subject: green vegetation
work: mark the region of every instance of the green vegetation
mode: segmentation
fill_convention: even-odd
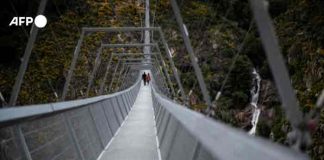
[[[247,34],[252,18],[248,1],[225,0],[209,1],[183,0],[178,1],[184,21],[188,29],[191,40],[211,96],[213,99],[221,87],[234,57],[246,34],[247,38],[243,48],[225,86],[221,97],[217,102],[214,118],[219,119],[236,127],[249,130],[251,118],[250,91],[252,78],[251,73],[253,68],[257,69],[262,78],[259,105],[262,111],[260,121],[258,126],[257,135],[270,138],[277,142],[286,143],[286,135],[290,127],[280,107],[281,104],[272,78],[255,24],[252,24],[251,31]],[[80,34],[80,28],[84,26],[101,26],[105,27],[118,26],[142,26],[144,7],[139,1],[113,0],[73,0],[69,1],[55,0],[47,6],[47,14],[50,20],[47,27],[40,32],[34,49],[19,97],[19,104],[26,104],[52,102],[57,100],[53,93],[61,94],[74,49]],[[280,43],[290,74],[302,111],[306,113],[315,106],[315,102],[324,86],[324,58],[324,3],[319,0],[269,0],[269,8]],[[193,89],[191,98],[197,100],[190,107],[201,112],[206,107],[203,101],[197,81],[171,8],[169,0],[151,0],[151,12],[154,17],[154,24],[162,27],[171,48],[174,52],[173,56],[176,66],[181,74],[186,93]],[[95,33],[87,36],[84,41],[71,86],[68,99],[82,98],[81,91],[85,92],[89,73],[93,68],[96,51],[101,42],[141,41],[141,34],[121,34],[122,40],[117,38],[117,33]],[[0,91],[8,101],[20,61],[19,60],[24,50],[26,39],[25,33],[21,30],[14,34],[1,37],[2,46],[14,48],[11,57],[6,63],[0,63]],[[324,114],[322,111],[321,119],[316,131],[312,135],[314,144],[308,150],[313,159],[324,159]],[[98,88],[100,80],[103,76],[105,63],[113,50],[106,49],[103,55],[103,64],[97,75],[94,88]],[[171,77],[176,89],[175,77]],[[89,94],[95,96],[95,89]]]
[[[323,49],[324,16],[323,11],[324,2],[302,0],[288,1],[270,0],[269,8],[282,49],[292,80],[293,86],[296,90],[302,111],[306,113],[315,106],[315,102],[324,86],[323,75],[324,70]],[[205,2],[204,1],[178,1],[184,21],[189,31],[190,37],[204,75],[211,97],[215,97],[219,90],[232,61],[249,28],[251,17],[250,9],[247,1],[226,1],[222,0]],[[257,30],[253,25],[233,70],[225,86],[221,97],[218,101],[214,117],[242,129],[250,130],[251,108],[248,104],[250,100],[251,72],[254,66],[262,77],[259,105],[262,111],[257,133],[258,135],[270,138],[281,143],[286,143],[286,134],[291,129],[280,106],[279,98],[271,75]],[[199,102],[192,104],[193,108],[200,111],[204,109],[204,102],[192,68],[177,25],[172,15],[172,11],[168,1],[162,1],[161,7],[167,7],[158,17],[158,21],[168,38],[170,45],[175,52],[175,59],[177,67],[182,71],[181,77],[185,86],[186,91],[193,90],[192,96]],[[314,159],[324,159],[323,140],[323,113],[317,130],[312,135],[314,143],[308,151]]]

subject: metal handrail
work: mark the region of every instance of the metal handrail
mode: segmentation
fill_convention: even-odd
[[[255,159],[283,159],[288,160],[305,159],[309,159],[307,155],[279,144],[277,144],[260,137],[253,137],[239,129],[233,128],[219,121],[210,118],[176,103],[167,97],[159,93],[158,88],[152,87],[152,93],[154,104],[155,113],[155,117],[159,117],[156,123],[161,123],[161,117],[166,119],[172,117],[178,122],[177,129],[173,132],[177,133],[180,128],[184,128],[197,142],[194,146],[196,145],[195,152],[199,152],[203,146],[205,152],[209,153],[213,159],[248,159],[246,160]],[[166,110],[163,112],[167,112],[171,115],[168,118],[165,113],[160,114],[161,110]],[[174,153],[177,148],[173,148],[171,153]],[[174,137],[173,141],[177,141],[177,137]],[[170,142],[174,144],[178,142]],[[167,156],[171,156],[169,152]],[[183,141],[178,143],[184,143]],[[199,145],[202,147],[197,147]]]
[[[34,105],[20,106],[0,109],[0,129],[2,126],[2,124],[7,123],[13,121],[18,121],[23,119],[32,117],[36,116],[40,116],[50,114],[77,108],[102,101],[110,98],[115,97],[129,91],[135,87],[140,81],[141,77],[139,76],[136,82],[130,87],[124,90],[114,93],[106,95],[99,96],[88,98],[77,100],[72,100],[68,101],[51,103]]]

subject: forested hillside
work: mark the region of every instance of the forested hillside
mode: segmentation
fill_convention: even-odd
[[[259,98],[257,103],[261,111],[256,133],[258,135],[272,139],[277,142],[286,144],[286,135],[291,129],[280,106],[281,104],[276,89],[256,27],[251,14],[250,7],[247,1],[227,0],[179,0],[178,3],[196,55],[209,91],[215,106],[213,117],[232,125],[249,131],[251,127],[252,112],[251,99],[251,90],[256,83],[253,70],[261,76]],[[48,3],[45,13],[48,19],[48,25],[39,32],[17,104],[33,104],[57,101],[60,96],[75,47],[79,38],[81,27],[92,26],[110,27],[127,26],[143,26],[145,7],[141,0],[53,0]],[[281,48],[288,67],[292,83],[298,98],[302,112],[307,113],[315,107],[316,101],[324,87],[324,2],[320,0],[269,0],[269,11],[272,17]],[[175,63],[178,69],[187,94],[190,94],[191,109],[201,111],[206,108],[192,67],[170,4],[169,0],[151,0],[151,25],[161,26],[171,49]],[[10,97],[10,93],[20,64],[20,58],[24,51],[30,28],[9,28],[2,24],[0,42],[1,49],[0,66],[0,89],[5,101],[1,103],[5,106]],[[142,42],[143,37],[141,33],[109,34],[99,32],[86,36],[69,93],[69,99],[82,98],[87,86],[88,75],[93,67],[97,50],[102,42],[120,43],[125,42]],[[5,9],[2,10],[1,19],[17,15],[33,15],[37,10],[38,4],[37,0],[22,2],[18,0],[13,0],[4,5]],[[307,150],[313,159],[324,159],[324,114],[322,110],[320,121],[315,131],[311,133],[313,140],[313,145]],[[104,67],[97,74],[95,86],[90,95],[94,96],[104,72]],[[103,64],[106,64],[112,49],[106,49],[103,55]],[[222,89],[222,93],[219,99],[215,101],[216,93]],[[232,69],[231,64],[236,56],[236,62]],[[231,71],[226,82],[225,80],[229,70]],[[134,48],[133,52],[140,52],[141,50]],[[173,76],[174,87],[178,89]]]
[[[254,84],[252,70],[256,69],[261,78],[260,92],[258,104],[261,111],[256,133],[258,135],[273,139],[275,141],[286,144],[286,134],[291,129],[280,106],[281,104],[272,78],[255,24],[252,21],[250,8],[246,1],[223,1],[186,1],[180,2],[182,15],[189,31],[191,39],[211,95],[213,99],[222,86],[227,73],[230,69],[231,63],[238,52],[238,48],[243,44],[243,48],[228,79],[223,87],[223,91],[219,101],[213,103],[217,106],[215,110],[215,118],[247,130],[251,130],[252,108],[250,102],[252,97],[250,91]],[[324,71],[324,52],[323,45],[324,21],[323,2],[317,1],[285,1],[269,0],[269,11],[273,19],[280,45],[288,66],[293,86],[296,92],[302,110],[307,113],[315,107],[316,100],[324,87],[323,75]],[[181,71],[187,93],[192,90],[191,98],[199,102],[192,104],[192,108],[200,110],[204,107],[203,99],[186,51],[174,18],[167,18],[173,16],[167,1],[164,6],[170,10],[161,9],[157,18],[159,23],[168,35],[170,44],[173,47],[177,66]],[[312,135],[314,143],[308,151],[314,159],[323,159],[324,147],[323,137],[324,133],[324,114],[322,110],[320,122],[317,129]]]

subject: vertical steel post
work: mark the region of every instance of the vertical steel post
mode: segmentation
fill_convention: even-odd
[[[159,30],[160,37],[164,46],[165,50],[166,53],[172,68],[174,76],[177,82],[178,86],[180,90],[182,99],[186,105],[189,105],[188,100],[188,98],[184,91],[181,80],[180,81],[180,77],[176,68],[173,60],[171,54],[169,47],[162,31],[160,27]]]
[[[117,70],[120,64],[120,60],[118,60],[117,65],[115,67],[114,73],[113,73],[111,81],[109,87],[108,91],[110,92],[112,88],[113,83],[116,75]]]
[[[155,64],[154,62],[154,68],[156,73],[158,74],[156,78],[158,78],[158,80],[160,84],[158,85],[163,85],[163,89],[165,92],[165,88],[167,88],[167,83],[165,82],[165,78],[162,71],[161,71],[160,67],[158,63],[158,60]],[[158,76],[159,75],[161,76]],[[168,91],[169,93],[169,90]]]
[[[79,39],[76,47],[74,53],[70,68],[69,69],[65,84],[64,85],[63,91],[62,94],[61,101],[64,101],[66,97],[67,93],[70,83],[71,80],[73,75],[73,72],[75,68],[79,54],[81,46],[83,41],[84,36],[84,32],[82,29],[81,35]]]
[[[173,10],[175,16],[178,24],[181,31],[184,42],[187,50],[190,56],[191,62],[193,66],[201,91],[203,95],[204,100],[208,107],[207,109],[207,113],[209,113],[212,107],[212,105],[208,91],[203,77],[202,72],[198,64],[198,60],[194,53],[189,37],[187,29],[183,22],[183,20],[180,14],[180,11],[177,4],[175,0],[171,0],[171,3]]]
[[[176,97],[176,95],[172,82],[170,78],[170,76],[168,72],[166,64],[160,50],[159,46],[156,46],[156,47],[158,51],[158,53],[157,53],[159,57],[160,61],[161,59],[162,66],[166,76],[168,84],[169,84],[171,91],[173,96]]]
[[[23,56],[22,60],[15,83],[12,90],[11,95],[9,102],[9,106],[13,106],[16,105],[16,100],[17,102],[18,97],[21,87],[27,68],[31,54],[33,47],[34,43],[35,43],[39,28],[35,26],[35,25],[33,22],[31,29],[26,48],[24,52],[24,56]],[[41,0],[40,4],[38,8],[37,15],[42,15],[44,12],[46,7],[47,1],[48,0]]]
[[[124,79],[127,79],[126,80],[128,82],[124,82],[124,85],[123,87],[125,90],[126,86],[129,86],[129,79],[127,77],[131,76],[133,71],[135,72],[138,70],[133,70],[130,66],[129,70]],[[125,81],[125,80],[124,80],[124,81]]]
[[[161,80],[159,75],[158,77],[158,73],[157,68],[155,63],[154,62],[152,69],[152,73],[154,76],[156,80],[156,82],[157,82],[159,87],[162,87],[160,86],[161,84]]]
[[[129,67],[126,72],[121,81],[122,81],[122,83],[120,87],[122,90],[125,89],[125,84],[126,84],[125,80],[127,76],[129,71],[130,71]]]
[[[157,70],[160,76],[160,78],[163,83],[163,87],[167,88],[168,85],[167,84],[165,80],[165,76],[162,70],[160,69],[163,67],[161,67],[157,58],[158,57],[155,57],[156,61],[154,64],[155,65],[155,69]]]
[[[159,88],[160,86],[160,91],[163,91],[164,95],[165,94],[169,93],[169,90],[166,90],[167,86],[167,85],[163,76],[163,72],[160,69],[158,65],[159,64],[155,64],[153,67],[154,70],[153,71],[155,75],[156,79],[156,83],[157,81]]]
[[[90,96],[89,95],[89,93],[91,89],[94,79],[96,75],[96,73],[100,65],[101,61],[102,46],[101,48],[101,45],[97,53],[95,61],[95,64],[91,74],[89,80],[86,93],[86,97]]]
[[[166,67],[164,67],[165,63],[163,59],[161,62],[163,64],[162,67],[163,72],[161,73],[166,77],[163,77],[164,82],[166,78],[167,86],[169,86],[169,92],[171,91],[172,96],[175,97],[176,97],[176,94],[174,90],[173,85],[171,81],[170,76]]]
[[[123,76],[122,77],[121,83],[122,81],[122,83],[120,87],[119,86],[118,90],[119,88],[124,89],[125,83],[124,81],[126,77],[127,76],[129,71],[130,71],[130,67],[128,65],[126,70],[127,71],[125,71]]]
[[[122,67],[118,75],[117,82],[115,90],[116,92],[118,88],[119,90],[118,84],[119,86],[120,81],[120,77],[121,78],[125,68],[125,64],[126,65],[124,61],[122,63]]]
[[[111,63],[112,63],[112,59],[114,55],[114,53],[111,53],[111,55],[108,62],[104,76],[104,77],[101,82],[100,85],[99,95],[102,95],[103,94],[105,85],[108,75]]]

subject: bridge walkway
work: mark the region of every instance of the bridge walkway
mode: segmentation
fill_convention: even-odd
[[[142,83],[137,97],[135,103],[126,119],[114,137],[106,147],[104,151],[100,155],[97,160],[159,160],[159,154],[156,134],[156,130],[152,99],[151,90],[151,86],[144,86]]]

